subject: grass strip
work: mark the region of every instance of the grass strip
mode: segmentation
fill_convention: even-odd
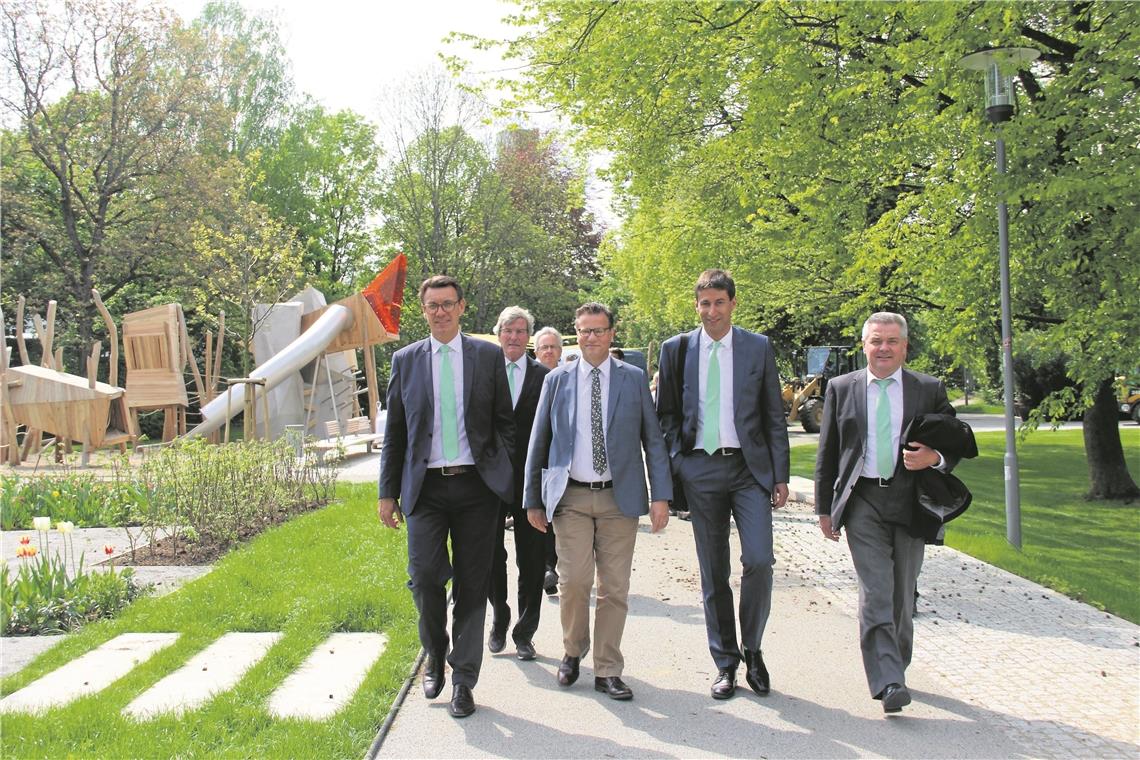
[[[1140,502],[1086,501],[1088,474],[1082,430],[1038,430],[1018,447],[1023,548],[1020,552],[1006,542],[1003,468],[1004,431],[976,433],[980,457],[962,461],[954,472],[975,495],[969,510],[947,527],[946,544],[979,559],[1131,621],[1140,624]],[[816,446],[792,447],[792,474],[813,478]],[[1136,466],[1140,449],[1140,427],[1123,427],[1120,433],[1134,477],[1140,477]]]
[[[407,589],[405,533],[383,530],[375,516],[375,486],[371,484],[338,485],[338,502],[267,532],[225,557],[211,573],[168,596],[137,601],[118,619],[88,626],[0,684],[4,696],[124,632],[181,632],[180,640],[101,692],[39,716],[8,714],[3,717],[3,755],[7,757],[199,757],[338,758],[363,756],[401,686],[419,646],[414,605]],[[266,708],[270,695],[325,637],[337,631],[382,632],[388,636],[387,647],[345,709],[323,722],[270,718]],[[120,711],[141,693],[224,633],[234,631],[282,631],[283,637],[234,689],[219,695],[199,709],[174,717],[137,721],[124,717]]]

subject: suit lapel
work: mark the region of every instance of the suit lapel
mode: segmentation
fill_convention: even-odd
[[[744,394],[740,391],[744,386],[744,381],[747,370],[745,363],[745,352],[736,350],[742,343],[741,332],[740,328],[732,327],[733,342],[733,375],[732,382],[734,418],[738,418],[740,411],[739,407]],[[749,357],[749,361],[756,357]]]
[[[682,396],[683,410],[683,429],[691,430],[695,436],[698,416],[699,392],[699,367],[700,335],[701,329],[697,328],[687,336],[688,346],[686,350]]]
[[[429,417],[434,416],[434,394],[432,362],[432,350],[430,337],[423,340],[422,349],[416,354],[414,362],[417,378],[413,377],[413,382],[417,382],[423,390],[424,406]]]
[[[624,365],[617,360],[611,359],[611,374],[609,384],[609,391],[607,403],[607,430],[612,426],[617,407],[620,402],[621,395],[626,383],[626,374],[624,370]]]
[[[900,432],[900,444],[902,443],[901,434],[906,431],[911,422],[914,418],[917,410],[918,398],[920,391],[920,385],[916,377],[909,370],[904,369],[902,374],[903,380],[902,386],[903,396],[903,415],[902,426]]]
[[[867,370],[863,369],[856,373],[851,389],[859,432],[859,441],[861,449],[865,444],[868,433],[867,404]]]
[[[462,334],[461,340],[463,355],[463,395],[464,415],[465,419],[470,412],[471,406],[470,401],[475,373],[476,350],[471,339]],[[492,388],[491,399],[495,394]]]

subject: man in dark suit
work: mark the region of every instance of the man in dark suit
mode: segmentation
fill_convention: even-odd
[[[515,445],[512,457],[514,472],[514,499],[512,503],[501,502],[499,517],[496,521],[497,541],[488,597],[493,609],[492,629],[488,641],[488,650],[496,654],[504,649],[511,611],[507,601],[507,559],[504,524],[508,515],[513,517],[516,566],[518,570],[518,618],[512,633],[518,659],[526,661],[534,660],[536,656],[533,640],[540,618],[545,570],[545,537],[529,523],[522,505],[524,470],[527,448],[544,377],[550,370],[525,354],[534,323],[533,317],[528,310],[513,305],[502,311],[494,328],[503,352],[514,411]]]
[[[613,314],[606,306],[589,302],[577,309],[575,322],[582,358],[551,371],[544,381],[527,456],[524,502],[531,525],[543,532],[552,519],[556,528],[561,617],[565,654],[557,674],[558,683],[566,688],[578,680],[580,659],[591,649],[589,605],[596,574],[597,582],[593,652],[595,689],[618,701],[632,699],[632,692],[622,679],[624,660],[620,647],[626,618],[632,561],[640,516],[650,512],[653,533],[663,529],[668,521],[668,502],[672,494],[666,452],[643,370],[610,357],[608,351],[613,339]]]
[[[774,351],[767,337],[732,325],[736,288],[729,273],[712,268],[702,273],[695,286],[696,308],[702,327],[669,339],[662,346],[659,368],[657,408],[674,472],[681,484],[692,522],[700,570],[705,619],[710,652],[718,670],[710,692],[714,699],[729,699],[735,694],[737,665],[744,660],[748,685],[761,696],[770,691],[770,679],[761,652],[762,635],[770,612],[774,562],[772,510],[782,508],[788,496],[789,444]],[[741,546],[740,635],[738,640],[731,582],[730,519],[737,525]]]
[[[924,538],[910,534],[915,503],[915,473],[932,466],[948,473],[958,461],[951,454],[943,455],[919,442],[902,447],[900,436],[917,414],[932,413],[953,415],[943,383],[937,378],[903,369],[907,348],[907,322],[901,315],[883,311],[871,315],[862,328],[863,348],[869,367],[835,378],[828,383],[815,472],[816,509],[822,534],[830,540],[838,540],[842,526],[847,528],[847,541],[860,586],[859,611],[860,647],[871,696],[881,701],[885,713],[897,713],[912,700],[905,684],[905,672],[912,655],[915,588],[924,553]]]
[[[432,335],[393,354],[387,398],[388,414],[381,456],[378,511],[382,524],[397,529],[402,516],[407,523],[410,587],[419,614],[419,637],[427,654],[423,683],[425,696],[435,699],[444,685],[444,657],[452,667],[454,687],[449,710],[453,717],[465,717],[476,710],[472,693],[481,667],[486,603],[500,502],[515,499],[511,458],[515,443],[514,420],[502,352],[495,345],[460,334],[459,327],[465,304],[461,286],[453,277],[438,275],[424,281],[418,295]],[[451,648],[448,654],[446,582],[451,579],[454,602]]]
[[[554,369],[562,363],[562,334],[553,327],[547,326],[538,330],[534,335],[535,357],[539,362],[549,369]],[[545,592],[549,595],[557,594],[558,581],[556,544],[552,525],[548,526],[548,530],[545,536],[545,557],[546,571],[543,582]]]

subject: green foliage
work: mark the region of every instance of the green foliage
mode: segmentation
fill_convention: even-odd
[[[18,560],[18,570],[13,578],[9,563],[0,566],[0,628],[4,635],[38,635],[64,633],[75,630],[87,622],[112,617],[142,593],[129,568],[117,572],[112,568],[105,570],[85,571],[82,558],[68,570],[66,558],[43,551],[38,557],[26,557]],[[65,546],[70,546],[71,538],[68,534]]]
[[[145,498],[135,483],[121,476],[121,471],[116,469],[116,476],[109,480],[98,479],[90,473],[75,471],[23,478],[18,475],[0,475],[0,529],[31,529],[33,516],[49,516],[53,522],[68,521],[79,527],[113,526],[125,524],[134,510]]]
[[[375,485],[361,484],[338,488],[339,502],[260,535],[247,546],[226,556],[209,574],[164,597],[139,600],[113,621],[88,627],[67,638],[17,674],[3,680],[0,693],[10,693],[123,632],[178,632],[179,640],[94,697],[78,700],[53,712],[51,721],[30,714],[4,715],[5,752],[12,755],[111,757],[212,757],[216,756],[334,758],[363,756],[402,685],[419,646],[414,605],[406,587],[406,539],[403,532],[384,530],[375,518]],[[325,637],[336,631],[382,632],[387,638],[386,648],[346,708],[324,721],[275,720],[264,711],[270,695]],[[180,716],[139,722],[121,714],[122,706],[229,631],[281,631],[284,636],[233,689]]]

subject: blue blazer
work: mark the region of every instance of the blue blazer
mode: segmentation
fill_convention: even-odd
[[[789,441],[774,351],[767,336],[733,326],[733,418],[745,462],[757,483],[771,493],[776,483],[788,483],[790,474]],[[699,343],[701,327],[673,337],[662,345],[659,366],[657,410],[674,468],[679,468],[678,455],[691,452],[695,448],[699,398]],[[682,341],[686,342],[685,363],[679,377],[677,369]]]
[[[434,405],[430,338],[425,338],[398,351],[393,355],[387,397],[387,420],[381,454],[379,498],[398,498],[403,514],[411,514],[415,508],[429,460],[434,421]],[[509,505],[515,501],[511,460],[515,439],[515,422],[501,348],[494,344],[462,335],[464,419],[467,436],[477,471],[488,488]]]
[[[664,442],[653,406],[645,373],[637,367],[611,358],[612,368],[609,382],[606,437],[607,460],[613,477],[614,500],[625,515],[635,518],[647,513],[650,492],[653,500],[670,500],[672,496],[672,481]],[[547,519],[551,519],[566,490],[573,453],[577,398],[578,362],[570,362],[553,370],[546,376],[542,389],[528,449],[524,490],[524,506],[528,508],[545,508]],[[649,493],[646,488],[645,472],[649,477]]]

